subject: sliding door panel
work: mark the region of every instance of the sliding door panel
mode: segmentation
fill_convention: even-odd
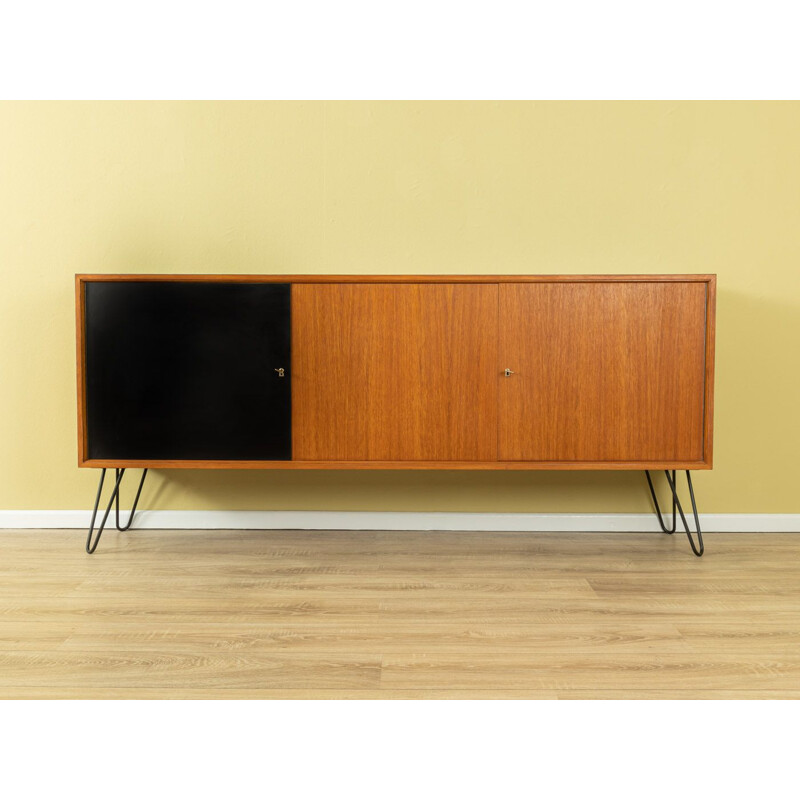
[[[290,321],[290,288],[288,284],[148,281],[98,281],[85,284],[85,330],[87,426],[88,457],[92,459],[134,459],[273,460],[291,458]]]
[[[617,461],[702,460],[703,452],[706,284],[685,282],[552,282],[500,285],[500,366],[513,372],[499,377],[499,456],[501,460],[562,461]]]
[[[482,284],[296,284],[292,286],[293,454],[297,460],[443,460],[484,461],[497,459],[497,285]]]

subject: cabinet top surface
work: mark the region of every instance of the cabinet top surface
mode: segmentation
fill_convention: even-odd
[[[600,274],[584,275],[572,274],[550,275],[541,274],[499,275],[431,274],[425,275],[323,274],[104,274],[76,274],[77,282],[140,281],[238,282],[313,283],[491,283],[580,282],[715,282],[716,274]]]

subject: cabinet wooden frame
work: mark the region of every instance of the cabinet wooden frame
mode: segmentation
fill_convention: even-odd
[[[76,276],[76,325],[78,424],[78,467],[94,467],[196,469],[372,469],[495,470],[647,470],[670,469],[701,470],[713,468],[713,452],[714,338],[715,334],[716,276],[711,274],[650,275],[339,275],[153,275],[92,274]],[[314,460],[251,461],[193,460],[88,459],[86,412],[84,323],[85,319],[85,285],[97,281],[137,281],[320,284],[494,284],[563,283],[705,283],[705,345],[702,431],[703,435],[702,459],[698,460],[596,461],[542,461],[360,460],[356,461]]]

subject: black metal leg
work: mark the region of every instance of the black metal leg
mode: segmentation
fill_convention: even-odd
[[[676,471],[672,470],[672,477],[667,469],[665,473],[673,498],[673,516],[671,530],[666,528],[656,497],[649,471],[645,472],[661,528],[667,533],[674,533],[676,529],[676,508],[680,517],[692,550],[695,555],[699,557],[704,554],[704,546],[695,497],[690,471],[686,469],[686,475],[690,496],[695,525],[695,531],[697,538],[696,544],[683,510],[677,491]]]
[[[116,510],[115,518],[117,531],[126,531],[130,528],[138,503],[142,488],[148,471],[146,467],[143,471],[135,498],[127,524],[121,527],[120,523],[119,491],[116,492]],[[118,481],[120,477],[120,470],[115,470]]]
[[[677,515],[676,512],[676,497],[673,491],[672,520],[672,526],[668,529],[665,525],[655,492],[649,471],[646,470],[645,472],[651,495],[659,523],[662,531],[668,534],[674,534],[676,530]],[[672,481],[675,482],[675,470],[673,470]]]
[[[131,512],[127,523],[124,527],[120,526],[119,513],[119,491],[121,482],[126,469],[115,469],[115,484],[103,517],[95,532],[95,523],[105,477],[106,469],[102,468],[101,474],[96,498],[86,542],[86,551],[89,555],[94,553],[98,545],[113,504],[116,509],[116,525],[119,531],[129,530],[133,519],[147,472],[146,468],[142,476]]]

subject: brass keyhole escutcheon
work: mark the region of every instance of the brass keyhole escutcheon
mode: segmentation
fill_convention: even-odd
[[[278,377],[283,378],[285,375],[285,369],[283,368],[275,368],[275,370],[274,371],[278,373]]]
[[[504,371],[504,373],[505,377],[509,377],[515,373],[514,371],[508,368],[507,367]]]

